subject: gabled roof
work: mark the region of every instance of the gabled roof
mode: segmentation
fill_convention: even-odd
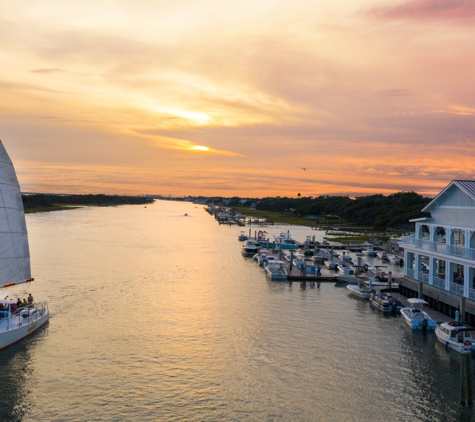
[[[427,205],[423,208],[422,212],[430,212],[431,209],[440,202],[444,195],[446,195],[448,190],[453,186],[457,186],[460,190],[466,194],[475,201],[475,181],[467,180],[455,180],[450,183]]]

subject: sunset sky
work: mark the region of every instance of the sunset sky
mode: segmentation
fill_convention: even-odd
[[[87,0],[81,1],[35,0],[27,2],[0,2],[0,137],[14,163],[23,192],[249,196],[253,197],[340,194],[353,196],[413,190],[424,195],[435,195],[453,179],[475,179],[475,2],[471,0],[408,0],[398,1],[354,0],[323,1],[319,0],[230,1],[222,0]]]

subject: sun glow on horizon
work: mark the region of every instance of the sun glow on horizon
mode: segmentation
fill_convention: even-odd
[[[194,151],[202,151],[204,152],[212,150],[208,147],[199,145],[195,145],[191,147],[190,146],[189,150]]]

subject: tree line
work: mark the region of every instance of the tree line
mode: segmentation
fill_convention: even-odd
[[[129,204],[146,204],[154,201],[153,200],[142,196],[126,196],[97,194],[92,194],[78,195],[80,194],[68,195],[40,194],[29,194],[25,195],[22,195],[23,204],[25,209],[46,208],[57,206],[58,204],[67,205],[88,205],[109,206]]]
[[[326,195],[317,197],[287,198],[265,198],[254,201],[255,209],[279,212],[291,212],[301,217],[310,216],[343,218],[346,222],[361,225],[370,225],[377,229],[395,228],[408,226],[408,220],[431,215],[421,211],[432,199],[420,195],[415,192],[399,192],[387,196],[380,194],[351,198],[347,196],[332,196]]]

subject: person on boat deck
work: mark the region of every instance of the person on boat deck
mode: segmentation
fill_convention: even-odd
[[[16,304],[17,308],[18,308],[22,307],[22,302],[20,298],[18,298]]]
[[[31,292],[28,297],[28,305],[29,307],[33,307],[33,304],[34,300],[31,294]]]
[[[23,297],[22,306],[22,307],[26,307],[24,308],[28,307],[28,303],[26,299],[24,298]]]

